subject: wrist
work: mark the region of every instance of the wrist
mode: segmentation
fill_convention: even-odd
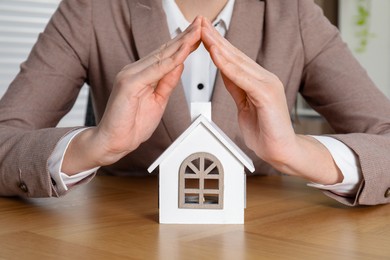
[[[333,159],[333,158],[328,149],[321,143],[312,137],[303,135],[296,135],[294,142],[291,143],[282,154],[284,155],[270,164],[280,171],[289,175],[298,176],[319,184],[330,185],[341,182],[343,179],[343,175]]]
[[[70,176],[89,169],[106,165],[101,162],[101,158],[104,156],[104,152],[101,146],[99,146],[99,142],[96,137],[96,127],[92,127],[87,129],[86,129],[76,135],[71,141],[66,149],[63,159],[61,170],[64,174],[65,173]]]
[[[268,163],[273,167],[279,171],[286,174],[295,176],[299,176],[296,170],[296,160],[301,153],[301,147],[299,144],[299,137],[295,135],[294,138],[290,138],[290,140],[286,145],[286,143],[277,150],[279,151],[274,151],[271,156],[265,158]]]

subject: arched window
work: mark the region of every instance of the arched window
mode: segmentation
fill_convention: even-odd
[[[217,209],[223,209],[223,186],[224,173],[222,165],[218,159],[213,154],[202,152],[200,153],[195,153],[186,158],[181,165],[179,172],[179,208],[194,208]]]

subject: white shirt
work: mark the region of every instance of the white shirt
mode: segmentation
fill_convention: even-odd
[[[209,102],[211,99],[217,72],[217,68],[212,61],[208,52],[202,43],[201,43],[197,50],[188,56],[184,63],[184,70],[181,78],[186,98],[187,104],[189,105],[193,102]],[[167,19],[168,27],[171,38],[175,37],[186,29],[190,24],[183,15],[174,0],[163,0],[162,3]],[[213,25],[221,35],[225,35],[229,27],[233,11],[234,4],[235,0],[230,0],[212,23]]]
[[[191,54],[185,62],[185,67],[181,78],[183,85],[186,98],[188,105],[192,102],[207,102],[211,101],[217,70],[208,53],[202,43],[198,49]],[[324,185],[312,183],[308,185],[314,187],[321,189],[329,190],[335,193],[346,196],[352,196],[356,194],[359,185],[362,179],[361,169],[358,165],[358,161],[353,151],[343,143],[331,137],[319,136],[313,136],[325,146],[331,154],[336,164],[344,175],[344,180],[340,183],[333,185]],[[96,171],[99,167],[71,176],[67,175],[61,171],[63,157],[70,142],[81,130],[77,130],[70,133],[59,142],[48,163],[50,174],[57,184],[57,188],[61,190],[67,190],[69,186],[73,185]],[[187,28],[190,23],[185,18],[176,4],[174,0],[162,0],[164,10],[166,14],[169,31],[172,39]],[[235,0],[228,0],[226,5],[217,17],[212,23],[221,35],[225,36],[230,24]]]

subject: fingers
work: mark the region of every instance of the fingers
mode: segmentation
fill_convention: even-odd
[[[228,78],[223,74],[222,73],[222,77],[226,88],[232,97],[235,102],[238,109],[239,110],[243,109],[246,105],[247,101],[247,96],[245,92],[245,91],[238,87]]]
[[[267,82],[271,81],[275,78],[274,75],[263,68],[232,45],[223,37],[222,37],[205,17],[202,21],[202,40],[207,49],[209,50],[211,57],[216,65],[220,70],[229,80],[242,89],[249,95],[253,95],[258,92],[259,85],[268,86]]]
[[[148,66],[143,70],[136,74],[134,77],[142,80],[144,84],[152,84],[159,81],[163,77],[172,70],[181,64],[182,64],[185,58],[189,54],[190,50],[189,45],[183,45],[176,53],[171,56],[166,57],[158,59]]]
[[[183,69],[176,69],[178,67],[182,67],[185,60],[190,53],[197,48],[200,43],[201,25],[201,17],[197,17],[194,21],[186,30],[177,37],[142,59],[134,63],[127,66],[118,74],[117,79],[118,85],[127,88],[126,86],[132,86],[129,93],[142,93],[143,88],[152,86],[155,87],[156,94],[160,96],[167,96],[177,84]],[[177,72],[175,73],[169,73],[174,70]],[[175,84],[171,84],[171,82],[175,82]],[[165,77],[168,73],[169,75]]]
[[[125,67],[124,70],[128,71],[134,74],[150,66],[156,62],[159,62],[170,56],[174,55],[181,47],[181,46],[185,44],[190,46],[190,52],[194,51],[198,47],[200,43],[201,29],[201,17],[197,17],[184,32],[180,33],[177,37],[164,44],[158,49],[152,52],[145,57],[140,60]]]
[[[217,67],[221,70],[223,80],[227,89],[233,98],[239,110],[245,105],[247,96],[244,90],[239,87],[229,78],[233,76],[225,72],[229,72],[227,66],[234,65],[235,62],[238,62],[238,60],[229,63],[229,62],[225,57],[221,55],[218,48],[225,49],[229,49],[233,52],[237,52],[234,47],[221,36],[205,18],[202,22],[202,40],[207,50],[209,51],[212,58]],[[232,68],[231,71],[232,71],[236,68]]]

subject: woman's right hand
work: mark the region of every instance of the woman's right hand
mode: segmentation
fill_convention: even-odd
[[[201,23],[202,19],[198,16],[186,30],[157,50],[140,60],[124,67],[117,77],[104,114],[98,126],[84,131],[76,136],[67,149],[62,166],[62,172],[70,175],[99,166],[109,165],[117,161],[135,149],[152,135],[161,120],[170,96],[180,79],[183,69],[183,64],[188,55],[199,46],[201,35]]]

